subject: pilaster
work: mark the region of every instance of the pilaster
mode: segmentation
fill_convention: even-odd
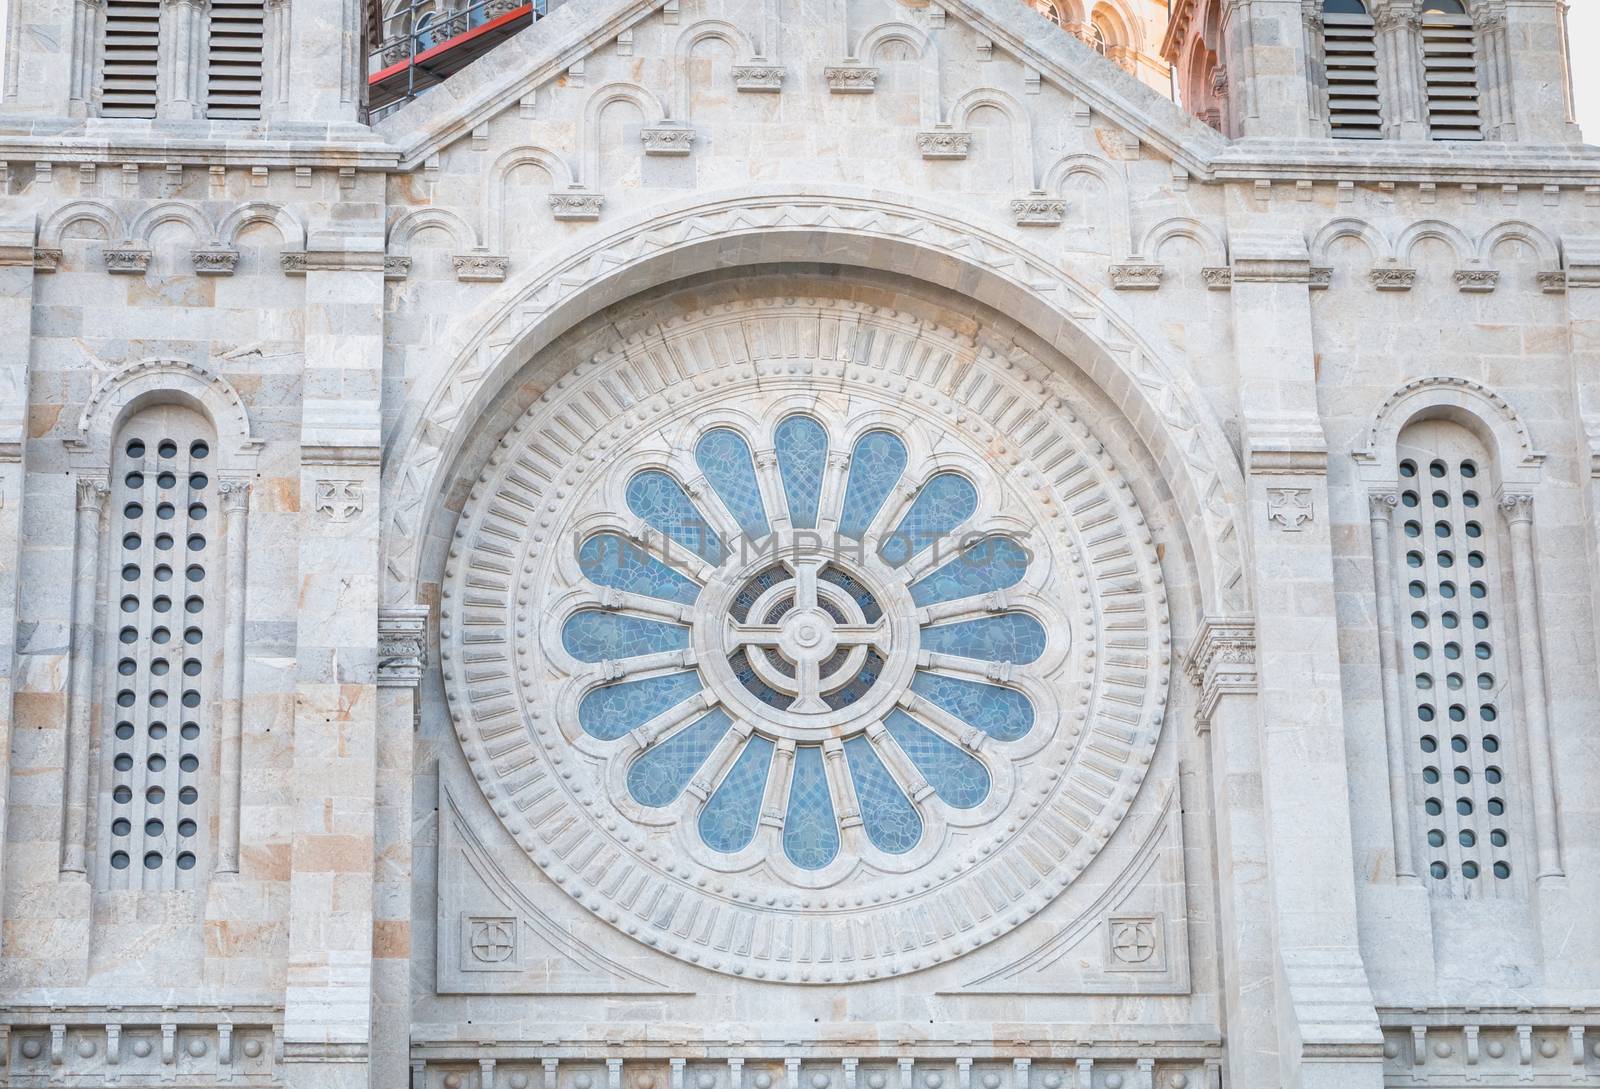
[[[1494,13],[1494,26],[1484,28],[1504,51],[1504,77],[1507,81],[1506,119],[1514,122],[1515,138],[1525,143],[1560,144],[1579,143],[1580,135],[1573,112],[1570,50],[1566,30],[1566,3],[1562,0],[1505,0],[1502,11]]]
[[[74,68],[77,63],[74,47],[81,40],[75,29],[79,0],[14,0],[5,9],[3,94],[0,98],[0,113],[27,114],[37,116],[70,116]]]
[[[1259,645],[1274,648],[1260,663],[1259,728],[1260,763],[1274,939],[1280,1084],[1291,1089],[1376,1089],[1382,1082],[1381,1033],[1358,942],[1350,804],[1327,483],[1327,449],[1318,409],[1309,287],[1312,278],[1309,252],[1300,233],[1238,230],[1232,234],[1232,308],[1247,475],[1248,519]]]
[[[1302,0],[1229,0],[1227,18],[1229,83],[1243,93],[1235,95],[1231,111],[1235,118],[1239,135],[1245,138],[1307,138],[1311,136],[1311,90],[1307,76],[1311,60],[1306,51]]]
[[[159,41],[157,118],[173,120],[196,120],[205,117],[205,89],[208,58],[209,0],[163,0]]]
[[[275,60],[271,85],[270,120],[306,123],[356,123],[359,103],[361,69],[359,19],[347,15],[348,5],[342,0],[296,0],[293,4],[281,5],[282,13],[274,18],[271,9],[268,13],[271,23],[285,33],[278,39],[287,45],[275,47],[271,55]]]
[[[379,392],[382,351],[383,259],[380,208],[352,203],[340,208],[341,226],[313,232],[306,251],[305,375],[301,438],[298,652],[293,770],[296,798],[289,895],[290,926],[284,1024],[285,1086],[289,1089],[336,1089],[370,1085],[373,1010],[374,898],[378,761]]]
[[[1392,139],[1418,140],[1427,139],[1425,96],[1419,59],[1422,55],[1420,19],[1411,0],[1380,0],[1374,7],[1373,13],[1380,74],[1380,96],[1384,106],[1386,134]]]

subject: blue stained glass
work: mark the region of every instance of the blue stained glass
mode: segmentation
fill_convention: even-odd
[[[923,827],[919,814],[885,767],[870,741],[861,735],[844,742],[843,746],[851,773],[867,836],[878,849],[891,854],[903,853],[914,847],[921,838]]]
[[[880,546],[879,555],[891,566],[898,567],[954,530],[974,513],[977,503],[976,488],[964,477],[954,472],[942,472],[935,475],[923,485],[898,525]]]
[[[690,726],[658,742],[635,760],[628,770],[627,781],[629,792],[640,804],[653,807],[666,806],[679,796],[731,725],[730,717],[720,708],[714,708]]]
[[[683,626],[597,609],[585,609],[576,613],[565,622],[562,633],[563,644],[568,653],[580,661],[595,662],[636,657],[658,652],[685,649],[689,644],[689,629]]]
[[[792,862],[803,869],[822,869],[836,857],[840,844],[840,836],[826,778],[821,748],[815,744],[796,747],[788,806],[783,829],[784,852]]]
[[[827,433],[817,421],[805,416],[792,416],[782,421],[775,430],[775,447],[791,525],[795,528],[810,529],[816,528],[828,446]]]
[[[793,698],[772,688],[763,681],[750,664],[746,650],[742,649],[729,656],[729,663],[740,683],[765,704],[780,709],[787,709],[794,702]]]
[[[709,799],[699,818],[699,830],[702,838],[712,849],[725,853],[735,853],[747,847],[754,839],[758,826],[774,745],[772,741],[758,735],[750,737],[736,762]]]
[[[789,570],[780,564],[766,569],[748,581],[742,588],[729,607],[730,614],[740,623],[745,623],[750,610],[761,595],[774,586],[791,578]]]
[[[820,579],[838,587],[855,600],[866,622],[875,624],[883,615],[881,607],[872,593],[858,581],[836,567],[829,565],[823,567],[818,574]]]
[[[1042,655],[1045,647],[1045,633],[1041,624],[1032,617],[1021,613],[1006,613],[998,615],[921,629],[922,649],[986,661],[1022,664],[1034,662]]]
[[[601,533],[584,542],[578,556],[580,567],[588,579],[598,585],[692,606],[698,596],[699,586],[652,555],[642,546],[616,533]]]
[[[723,546],[719,536],[704,518],[675,479],[660,470],[647,470],[637,474],[630,480],[626,490],[626,501],[631,511],[669,538],[713,565],[720,564],[723,554]]]
[[[978,760],[957,746],[940,737],[897,708],[891,711],[883,722],[887,730],[917,768],[943,802],[957,809],[969,809],[981,804],[990,791],[990,780],[987,771]]]
[[[600,740],[616,740],[678,704],[700,690],[702,685],[697,673],[690,671],[636,680],[611,683],[591,690],[581,700],[578,709],[579,723],[586,733]]]
[[[1008,588],[1018,583],[1026,572],[1029,556],[1023,548],[1010,539],[997,537],[983,540],[914,583],[909,587],[913,600],[918,606],[927,606]]]
[[[696,460],[710,485],[722,500],[746,536],[752,539],[765,538],[770,531],[749,447],[741,436],[728,428],[718,428],[707,432],[699,441],[696,448]]]
[[[861,668],[855,677],[846,685],[836,691],[824,695],[823,700],[830,708],[835,710],[848,706],[861,698],[869,690],[879,677],[884,664],[884,658],[876,651],[869,648]],[[826,664],[822,668],[822,676],[828,676],[829,671]],[[849,648],[840,648],[844,654],[848,654]]]
[[[907,452],[903,442],[897,436],[885,431],[870,431],[856,442],[852,452],[851,463],[839,525],[840,532],[846,536],[861,539],[903,472],[907,461]]]
[[[1014,741],[1026,736],[1034,722],[1034,709],[1025,695],[1011,688],[919,670],[915,674],[911,686],[912,690],[961,720],[983,731],[999,741]]]

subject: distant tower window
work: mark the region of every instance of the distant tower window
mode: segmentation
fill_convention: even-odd
[[[1374,21],[1361,0],[1325,0],[1323,7],[1323,47],[1328,99],[1328,117],[1332,136],[1339,138],[1378,139],[1383,136],[1378,81],[1378,64]]]
[[[1426,0],[1421,11],[1421,28],[1429,133],[1431,138],[1439,140],[1481,140],[1483,136],[1481,118],[1476,33],[1470,16],[1460,0]]]
[[[1033,5],[1034,9],[1053,24],[1058,26],[1062,25],[1063,19],[1059,8],[1048,0],[1040,0]]]
[[[1104,29],[1098,22],[1091,23],[1088,32],[1088,39],[1087,44],[1103,57],[1107,54],[1108,44],[1107,36]]]
[[[159,36],[161,19],[161,0],[110,0],[106,7],[101,45],[101,115],[109,117],[155,118],[157,105]]]
[[[262,0],[211,0],[206,89],[206,117],[218,119],[253,119],[260,118],[263,86],[264,12]]]

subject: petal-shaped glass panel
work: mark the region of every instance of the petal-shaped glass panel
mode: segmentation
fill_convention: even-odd
[[[1020,613],[1006,613],[1000,615],[923,628],[921,634],[921,643],[924,650],[993,662],[1028,664],[1042,656],[1045,646],[1045,633],[1041,624],[1033,617]]]
[[[977,490],[965,477],[953,472],[939,472],[928,480],[919,491],[899,523],[879,548],[879,555],[891,566],[898,567],[951,532],[975,512],[977,501]]]
[[[688,671],[641,679],[609,683],[587,692],[578,705],[579,723],[586,733],[600,740],[615,740],[675,706],[703,688],[697,672]]]
[[[869,431],[856,442],[852,451],[851,462],[839,524],[840,534],[857,539],[863,537],[904,470],[907,460],[906,446],[898,437],[887,431]]]
[[[632,512],[676,543],[714,565],[719,564],[723,556],[723,546],[719,536],[704,518],[677,481],[661,470],[646,470],[637,474],[630,480],[626,490],[626,500]]]
[[[1017,584],[1026,572],[1029,556],[1025,549],[1009,538],[991,537],[981,541],[911,585],[910,590],[914,602],[920,606],[927,606],[1008,588]]]
[[[794,701],[793,697],[774,689],[763,681],[751,665],[745,648],[740,650],[729,656],[729,663],[738,681],[749,691],[767,705],[781,710],[790,707]]]
[[[875,623],[883,616],[883,611],[874,594],[858,581],[845,572],[830,564],[821,568],[818,574],[819,579],[837,587],[853,598],[867,623]]]
[[[774,586],[786,581],[792,577],[788,569],[780,563],[761,572],[744,585],[729,607],[730,614],[740,623],[744,623],[748,617],[750,610],[761,595]]]
[[[826,777],[821,747],[814,745],[802,745],[796,747],[788,806],[782,836],[785,854],[796,865],[804,869],[816,870],[825,867],[836,857],[840,844],[840,836]]]
[[[883,720],[886,730],[911,760],[942,801],[956,809],[970,809],[982,803],[989,793],[990,783],[988,772],[977,759],[914,720],[902,710],[895,709]]]
[[[642,805],[653,807],[666,806],[679,796],[731,725],[728,715],[720,708],[714,708],[691,725],[658,742],[635,760],[626,773],[629,794]]]
[[[639,544],[615,533],[602,533],[590,538],[581,546],[578,557],[580,568],[588,579],[598,585],[687,605],[694,604],[700,589],[696,583],[674,570]]]
[[[713,849],[725,853],[737,853],[753,841],[757,830],[772,757],[775,747],[772,741],[758,735],[752,735],[733,766],[713,793],[701,813],[698,825],[702,840]]]
[[[736,432],[727,428],[716,428],[703,435],[696,447],[696,460],[710,485],[733,516],[746,536],[752,539],[765,538],[770,531],[750,449],[744,439]]]
[[[849,682],[835,691],[823,695],[824,702],[832,709],[836,710],[853,704],[870,690],[880,675],[885,662],[882,656],[875,650],[869,649],[859,671]],[[849,648],[841,648],[841,653],[847,653]],[[828,674],[825,664],[824,675]]]
[[[1013,741],[1025,737],[1035,721],[1034,709],[1026,696],[1016,690],[998,685],[918,670],[913,677],[912,690],[961,720],[983,731],[999,741]]]
[[[579,661],[596,662],[641,656],[664,651],[680,650],[689,646],[689,629],[682,626],[600,609],[583,609],[571,616],[563,625],[562,640],[566,651]]]
[[[905,853],[920,841],[923,829],[920,815],[890,774],[869,739],[859,735],[844,742],[844,749],[862,814],[864,828],[870,841],[880,850],[890,854]]]
[[[791,525],[799,530],[816,528],[828,446],[827,432],[817,421],[805,416],[791,416],[780,423],[774,433],[776,453]]]

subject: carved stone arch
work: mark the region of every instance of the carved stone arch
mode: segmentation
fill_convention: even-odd
[[[1064,185],[1075,175],[1087,175],[1098,179],[1105,187],[1113,221],[1113,259],[1119,261],[1134,253],[1130,222],[1130,211],[1125,176],[1103,157],[1087,154],[1072,154],[1057,160],[1045,173],[1041,188],[1044,193],[1058,197],[1063,196]]]
[[[1145,233],[1137,251],[1140,258],[1157,261],[1162,246],[1176,238],[1184,238],[1195,242],[1202,250],[1203,262],[1206,267],[1222,267],[1228,265],[1227,250],[1223,238],[1210,226],[1198,220],[1187,217],[1173,217],[1156,224]]]
[[[206,414],[216,431],[219,470],[253,471],[262,443],[254,437],[245,405],[236,390],[222,375],[203,366],[183,360],[152,358],[129,363],[106,373],[99,379],[80,413],[75,435],[64,440],[73,466],[80,471],[105,472],[112,459],[111,442],[123,420],[143,407],[170,400],[190,404]]]
[[[263,201],[250,201],[236,207],[218,225],[216,231],[216,241],[226,246],[236,246],[240,235],[247,226],[257,223],[269,223],[278,230],[285,248],[291,250],[303,250],[306,243],[306,229],[301,220],[287,207],[275,203]]]
[[[1411,381],[1400,387],[1380,404],[1366,429],[1364,445],[1353,454],[1363,481],[1375,485],[1393,485],[1398,477],[1395,460],[1399,435],[1407,425],[1419,419],[1448,418],[1479,434],[1495,460],[1497,482],[1504,487],[1527,487],[1538,484],[1545,455],[1536,449],[1529,429],[1510,403],[1493,389],[1472,380],[1454,377],[1431,377]]]
[[[757,55],[755,47],[745,32],[731,22],[719,19],[705,19],[696,22],[680,33],[674,49],[674,89],[672,97],[674,119],[687,124],[691,117],[693,90],[690,82],[689,67],[695,47],[705,40],[721,40],[734,51],[734,64],[752,63]]]
[[[203,244],[213,238],[215,233],[210,222],[199,210],[188,204],[176,201],[159,202],[144,210],[133,222],[129,230],[128,239],[149,244],[152,232],[161,224],[172,222],[182,223],[189,227],[193,241],[197,244]]]
[[[1411,225],[1402,233],[1395,246],[1395,256],[1404,266],[1411,263],[1412,253],[1416,244],[1425,239],[1432,239],[1443,241],[1453,249],[1458,265],[1463,265],[1473,259],[1476,249],[1466,234],[1455,225],[1439,220],[1423,220]]]
[[[864,32],[850,51],[850,57],[859,59],[861,63],[872,64],[881,45],[893,42],[905,44],[916,52],[919,62],[919,95],[922,123],[925,128],[943,123],[946,116],[943,105],[939,54],[936,41],[924,31],[908,23],[897,21],[880,23]]]
[[[1330,251],[1333,243],[1345,238],[1357,238],[1366,245],[1371,260],[1374,264],[1392,260],[1395,255],[1389,239],[1377,227],[1365,220],[1354,217],[1344,217],[1331,221],[1322,227],[1312,239],[1309,248],[1313,266],[1325,266],[1330,264]]]
[[[1099,21],[1113,32],[1107,35],[1107,47],[1139,47],[1138,24],[1117,0],[1095,0],[1091,8],[1090,20]]]
[[[504,216],[506,184],[511,172],[521,165],[536,165],[545,170],[551,180],[553,193],[582,190],[565,156],[546,148],[532,145],[522,145],[508,149],[497,158],[485,174],[485,194],[486,220],[485,243],[498,253],[505,253],[507,244]]]
[[[384,599],[394,604],[415,600],[424,566],[420,539],[476,422],[523,366],[556,337],[618,300],[698,273],[727,267],[728,242],[735,238],[750,265],[813,259],[819,245],[841,266],[915,277],[932,286],[959,292],[1008,315],[1074,361],[1109,398],[1126,407],[1128,419],[1172,493],[1176,519],[1194,554],[1199,595],[1210,615],[1241,615],[1249,611],[1243,543],[1236,530],[1243,487],[1239,469],[1218,421],[1196,408],[1205,404],[1179,367],[1172,366],[1090,288],[1005,236],[974,228],[953,211],[934,210],[926,200],[892,202],[875,193],[855,190],[797,195],[773,185],[765,191],[698,195],[672,207],[630,217],[601,239],[583,240],[539,263],[480,307],[446,349],[453,357],[430,390],[420,392],[397,425],[385,473]]]
[[[619,102],[627,102],[639,109],[647,126],[659,124],[666,119],[665,109],[655,94],[641,85],[629,82],[618,81],[597,87],[586,101],[580,130],[578,159],[582,175],[577,181],[593,189],[599,189],[600,127],[605,108]]]
[[[977,108],[996,108],[1008,118],[1014,184],[1021,186],[1026,193],[1038,193],[1042,191],[1039,185],[1033,145],[1033,134],[1031,117],[1026,108],[1015,96],[997,88],[979,88],[967,92],[957,99],[950,112],[951,123],[958,129],[966,129],[970,114]]]
[[[1556,243],[1544,230],[1524,221],[1505,221],[1492,227],[1483,234],[1475,249],[1476,259],[1484,265],[1492,268],[1494,255],[1499,246],[1508,241],[1519,241],[1527,244],[1536,252],[1541,270],[1548,271],[1560,268],[1561,262],[1559,249]]]
[[[59,249],[64,231],[75,223],[87,221],[97,223],[105,233],[105,241],[114,243],[127,240],[129,236],[127,223],[112,206],[97,200],[80,200],[67,203],[54,211],[42,224],[39,234],[40,248]]]
[[[411,240],[417,232],[430,228],[439,228],[449,233],[454,244],[454,253],[464,253],[478,246],[476,233],[463,217],[449,209],[433,207],[413,210],[402,217],[390,228],[386,253],[390,256],[409,256],[409,247]]]

